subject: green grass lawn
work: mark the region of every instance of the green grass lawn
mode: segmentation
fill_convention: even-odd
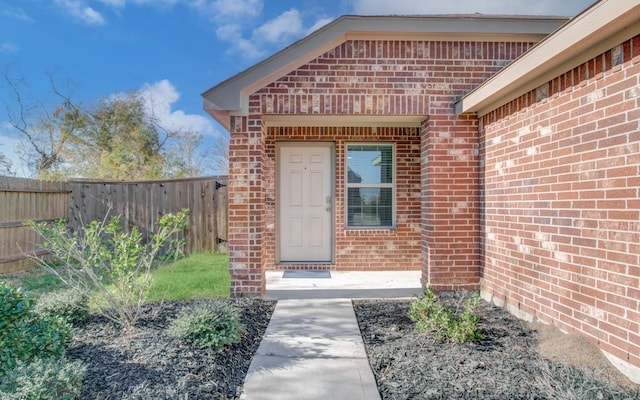
[[[229,297],[230,279],[227,254],[207,253],[199,253],[188,256],[174,263],[155,270],[152,275],[153,283],[148,296],[148,301],[171,300],[182,300],[221,297]]]
[[[186,257],[172,264],[157,269],[152,272],[152,286],[148,296],[148,301],[171,300],[183,300],[222,297],[229,297],[230,277],[228,267],[228,254],[198,253]],[[0,280],[5,280],[14,286],[21,287],[26,292],[37,297],[44,293],[64,288],[66,286],[52,272],[45,268],[38,266],[28,271],[0,276]]]
[[[8,274],[0,275],[0,280],[5,281],[13,286],[22,288],[23,291],[37,298],[42,294],[61,289],[66,288],[65,284],[53,273],[49,269],[39,266],[34,267],[34,268],[24,271]]]

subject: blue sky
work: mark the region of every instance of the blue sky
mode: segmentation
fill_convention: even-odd
[[[333,0],[27,0],[0,0],[0,70],[9,71],[10,76],[24,79],[28,84],[29,95],[46,105],[53,105],[56,99],[51,92],[48,74],[52,74],[60,86],[69,81],[74,100],[90,102],[94,99],[132,90],[142,90],[165,126],[198,131],[211,140],[222,131],[222,127],[204,113],[200,93],[231,76],[242,71],[342,14],[376,15],[395,14],[441,14],[464,13],[553,15],[573,16],[592,4],[593,0]],[[18,144],[16,135],[8,125],[4,104],[0,104],[0,150],[14,162],[16,175],[24,175],[25,171],[19,167],[14,150]],[[0,82],[0,100],[8,100],[8,90]]]

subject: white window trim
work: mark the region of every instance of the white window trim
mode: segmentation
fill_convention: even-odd
[[[394,142],[346,142],[344,150],[344,223],[345,229],[352,230],[396,230],[397,203],[396,188],[397,166],[396,146]],[[348,226],[348,192],[349,188],[392,188],[392,224],[389,226]],[[349,146],[391,146],[392,150],[392,183],[365,184],[359,183],[348,183],[348,172],[349,168],[348,159]]]

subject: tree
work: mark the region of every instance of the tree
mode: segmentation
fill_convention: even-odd
[[[12,164],[11,163],[8,159],[5,154],[0,154],[0,175],[7,175],[7,176],[11,174],[11,168]]]
[[[20,135],[24,142],[19,151],[19,155],[22,160],[30,169],[36,177],[43,179],[53,179],[60,178],[58,170],[65,163],[63,154],[66,144],[73,138],[76,125],[72,122],[76,119],[69,117],[80,115],[81,110],[72,102],[71,95],[65,95],[57,88],[51,75],[49,76],[53,92],[61,101],[51,112],[40,102],[28,103],[24,96],[26,84],[24,78],[11,78],[8,68],[1,72],[4,85],[8,88],[9,97],[13,104],[13,108],[5,102],[9,123]]]
[[[110,98],[103,98],[80,115],[67,114],[68,124],[78,127],[75,139],[67,148],[68,159],[70,164],[69,171],[76,175],[95,178],[122,179],[130,180],[159,178],[165,174],[165,157],[162,151],[167,139],[173,133],[164,131],[147,116],[144,104],[137,93],[131,92],[125,96]]]
[[[206,167],[210,151],[202,149],[203,135],[187,131],[188,132],[177,132],[169,139],[170,143],[169,149],[166,154],[167,174],[173,177],[192,177],[204,175],[207,171]]]
[[[82,116],[81,115],[78,124],[70,123],[75,126],[80,125],[75,139],[69,146],[67,159],[72,161],[76,175],[89,176],[95,178],[124,179],[129,180],[197,176],[203,173],[207,152],[200,149],[204,135],[189,131],[166,129],[149,111],[139,92],[131,92],[126,95],[102,99]],[[73,114],[69,118],[77,118]]]
[[[211,154],[211,162],[214,169],[218,174],[222,174],[224,175],[228,174],[229,160],[229,136],[228,132],[223,136],[218,136],[217,138]]]
[[[205,171],[207,152],[200,150],[204,136],[195,132],[166,129],[150,110],[140,92],[132,91],[124,95],[107,96],[88,104],[73,101],[72,96],[60,90],[50,75],[51,87],[59,103],[51,112],[41,103],[29,104],[24,97],[26,81],[12,77],[6,70],[1,74],[5,84],[9,89],[12,105],[6,107],[10,125],[16,130],[22,140],[21,158],[37,178],[60,180],[72,177],[127,180],[152,179],[201,175]]]

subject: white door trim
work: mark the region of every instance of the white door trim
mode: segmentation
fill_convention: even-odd
[[[333,142],[281,142],[276,144],[276,263],[315,264],[330,264],[334,262],[335,224],[335,146]],[[324,151],[328,150],[329,158],[327,165],[323,167],[328,175],[328,183],[323,190],[322,196],[323,202],[322,210],[324,214],[324,221],[328,225],[326,235],[322,235],[326,248],[323,245],[322,256],[312,256],[313,252],[309,252],[309,257],[293,257],[285,253],[289,250],[283,250],[284,239],[283,235],[286,231],[283,227],[286,207],[283,202],[283,187],[288,186],[283,183],[283,166],[282,153],[284,148],[290,149],[293,148],[320,148]]]

